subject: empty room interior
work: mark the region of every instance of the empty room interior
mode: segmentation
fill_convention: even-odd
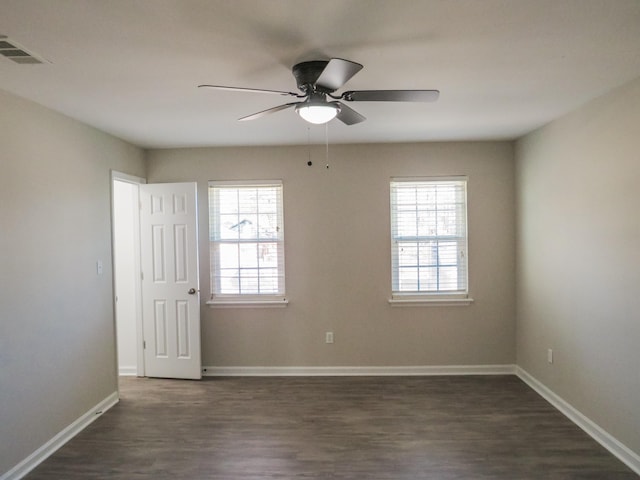
[[[637,0],[137,0],[0,0],[0,480],[51,478],[272,478],[469,479],[492,478],[638,478],[640,471],[640,5]]]

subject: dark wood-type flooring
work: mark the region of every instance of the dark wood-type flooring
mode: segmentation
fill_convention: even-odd
[[[121,378],[121,401],[28,475],[26,479],[120,479],[125,480],[206,479],[387,479],[391,480],[420,479],[446,480],[453,479],[635,479],[640,478],[561,414],[515,376],[450,376],[446,377],[262,377],[210,378],[198,381]]]

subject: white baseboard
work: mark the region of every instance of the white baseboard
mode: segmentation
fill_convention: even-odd
[[[631,450],[602,428],[584,415],[574,407],[552,391],[538,380],[520,367],[516,367],[516,375],[574,423],[635,472],[640,475],[640,456]]]
[[[137,367],[135,366],[119,366],[118,369],[118,375],[121,376],[137,376]]]
[[[118,403],[119,399],[118,392],[114,392],[107,397],[57,434],[51,439],[22,461],[10,470],[0,476],[0,480],[17,480],[22,478],[94,421],[113,406]]]
[[[372,366],[360,367],[356,366],[296,367],[230,366],[229,367],[207,366],[202,369],[203,376],[423,376],[446,375],[495,375],[516,374],[516,365],[481,365],[459,366]]]

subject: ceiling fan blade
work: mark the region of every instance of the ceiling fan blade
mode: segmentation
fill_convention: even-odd
[[[337,114],[336,118],[341,121],[347,125],[351,125],[359,123],[365,121],[367,117],[365,117],[343,103],[339,102],[334,102],[340,106],[340,112]]]
[[[343,59],[333,58],[327,64],[318,78],[315,83],[316,86],[329,91],[332,92],[340,88],[350,79],[363,68],[363,65]]]
[[[362,91],[347,91],[342,94],[341,98],[348,101],[380,101],[403,102],[432,102],[437,100],[440,92],[437,90],[364,90]]]
[[[225,86],[202,84],[204,85],[198,85],[198,88],[208,88],[220,90],[233,91],[239,92],[260,93],[275,94],[285,96],[292,96],[299,97],[299,95],[293,92],[278,91],[274,90],[259,89],[238,87]]]
[[[252,120],[289,108],[303,102],[292,102],[267,109],[247,116],[238,119],[238,121],[243,121]]]

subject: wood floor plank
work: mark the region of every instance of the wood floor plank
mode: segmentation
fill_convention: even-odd
[[[514,376],[451,376],[443,377],[260,377],[208,378],[200,382],[122,377],[120,402],[26,477],[30,480],[67,479],[163,480],[168,479],[345,479],[435,480],[486,479],[635,479],[639,477]]]

